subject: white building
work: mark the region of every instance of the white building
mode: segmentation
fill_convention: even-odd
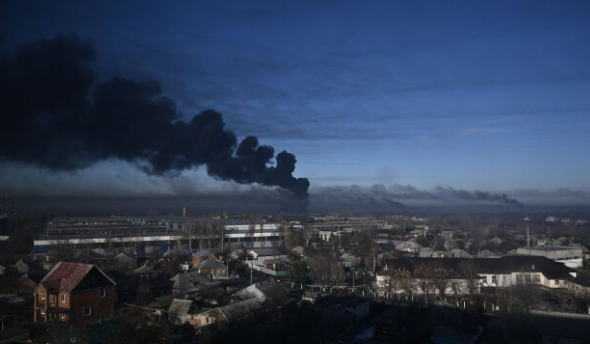
[[[579,268],[583,266],[583,250],[581,247],[561,246],[556,246],[548,247],[540,246],[538,247],[526,247],[517,249],[517,254],[533,256],[542,256],[563,264],[571,268]]]
[[[401,285],[400,280],[407,284],[409,279],[404,279],[391,272],[398,270],[405,270],[412,275],[411,282],[413,289],[413,294],[417,295],[426,293],[437,294],[439,291],[431,286],[438,282],[431,278],[428,283],[424,283],[428,277],[414,276],[414,269],[418,266],[422,266],[428,269],[443,269],[447,271],[447,276],[444,282],[446,295],[459,294],[466,294],[470,288],[472,293],[478,293],[483,287],[497,287],[502,288],[517,285],[526,284],[542,286],[549,288],[564,288],[567,281],[577,276],[576,271],[564,265],[543,257],[535,256],[506,256],[499,258],[449,258],[445,259],[429,258],[395,259],[387,260],[385,267],[381,272],[377,273],[376,282],[377,287],[389,290],[395,289],[395,293],[403,293],[404,289],[398,286],[391,288],[395,284]],[[428,285],[431,290],[423,290]],[[436,274],[425,274],[428,276]]]

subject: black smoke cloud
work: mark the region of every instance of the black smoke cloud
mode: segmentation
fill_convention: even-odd
[[[440,198],[445,199],[453,199],[466,201],[481,202],[494,203],[520,207],[524,205],[517,200],[509,197],[505,194],[498,194],[492,193],[476,190],[472,192],[460,189],[458,190],[452,188],[444,187],[436,187],[434,193]]]
[[[447,187],[437,187],[431,190],[422,190],[410,185],[396,185],[386,186],[377,184],[369,187],[355,185],[343,186],[315,187],[312,191],[312,198],[313,210],[327,210],[340,209],[354,211],[377,211],[398,210],[404,206],[423,206],[427,205],[436,206],[454,206],[463,204],[484,205],[503,205],[513,207],[519,207],[523,204],[507,195],[478,191],[459,190]]]
[[[236,135],[227,129],[221,114],[210,109],[196,115],[188,122],[182,121],[173,101],[163,95],[159,84],[154,81],[140,82],[117,76],[106,80],[98,77],[91,66],[97,56],[91,42],[72,36],[60,36],[21,47],[14,56],[3,56],[0,61],[0,106],[2,113],[2,124],[0,128],[0,156],[13,161],[34,165],[58,171],[82,169],[105,159],[115,158],[134,163],[146,173],[160,175],[204,165],[211,176],[244,184],[257,183],[269,186],[277,186],[293,194],[293,210],[304,211],[308,205],[309,179],[293,177],[297,157],[285,151],[275,155],[273,147],[261,145],[256,137],[250,136],[238,143]]]

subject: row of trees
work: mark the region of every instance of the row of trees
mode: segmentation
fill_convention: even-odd
[[[426,303],[437,296],[442,299],[451,294],[456,297],[460,295],[473,295],[477,292],[478,286],[478,277],[472,262],[462,262],[459,267],[459,271],[452,271],[435,260],[430,264],[422,263],[417,265],[411,270],[404,268],[389,268],[383,271],[386,273],[382,276],[383,286],[388,294],[396,295],[398,299],[403,295],[407,299],[414,300],[414,295],[421,295]]]

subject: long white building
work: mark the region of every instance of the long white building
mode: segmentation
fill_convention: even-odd
[[[550,247],[542,246],[536,247],[525,247],[517,249],[517,254],[533,256],[542,256],[560,263],[562,263],[568,267],[573,268],[579,268],[583,266],[583,250],[581,247],[563,246],[552,246]]]
[[[232,246],[261,247],[272,246],[282,240],[283,234],[281,228],[275,223],[240,223],[233,221],[220,222],[219,220],[182,218],[165,219],[151,218],[99,217],[95,218],[58,218],[48,222],[46,228],[34,238],[34,254],[43,254],[64,249],[77,251],[86,250],[118,252],[132,251],[142,254],[156,251],[165,252],[172,249],[201,248],[221,250],[221,239],[225,250]]]

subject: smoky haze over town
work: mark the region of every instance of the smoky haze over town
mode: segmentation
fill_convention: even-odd
[[[0,0],[0,321],[0,342],[67,343],[226,343],[234,341],[264,343],[583,343],[590,341],[590,161],[587,157],[590,144],[590,4],[585,1],[304,1],[127,2]]]

